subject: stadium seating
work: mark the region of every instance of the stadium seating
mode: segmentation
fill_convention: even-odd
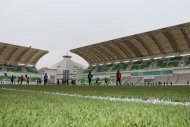
[[[156,61],[157,65],[157,67],[162,68],[168,67],[167,66],[167,60],[165,60],[161,59],[163,60],[158,60]]]
[[[16,66],[15,71],[16,72],[22,72],[22,66]]]
[[[180,75],[181,74],[172,74],[174,75],[170,76],[167,82],[169,83],[173,82],[171,83],[176,84],[177,81]]]
[[[178,61],[182,60],[182,57],[180,56],[176,57],[174,57],[169,59],[169,61]]]
[[[26,67],[27,72],[30,73],[36,73],[37,71],[35,67]]]
[[[10,72],[21,73],[31,73],[36,74],[37,73],[37,69],[34,67],[29,67],[21,66],[17,65],[19,66],[15,65],[10,65],[4,64],[0,64],[0,71]]]
[[[88,73],[93,71],[97,68],[95,67],[91,66],[87,68],[84,73]]]
[[[131,68],[131,70],[138,70],[140,66],[138,65],[133,65]]]
[[[179,62],[177,61],[172,61],[174,62],[169,62],[168,65],[168,67],[178,67]]]
[[[160,82],[165,83],[163,82],[167,83],[169,78],[169,76],[156,76],[153,82],[156,83]]]
[[[107,72],[111,67],[112,69],[113,64],[111,64],[107,65],[100,66],[97,68],[97,72]]]
[[[136,61],[138,62],[134,62],[133,65],[132,65],[130,70],[139,70],[146,69],[150,66],[152,62],[150,61],[143,61],[145,62],[141,61]]]
[[[122,77],[121,82],[121,84],[127,85],[126,84],[130,79],[132,77],[128,76],[130,77]]]
[[[181,74],[178,79],[177,82],[177,84],[187,84],[187,81],[190,81],[190,73],[183,73],[185,74]]]
[[[37,82],[37,77],[31,77],[30,80],[32,82]]]
[[[187,57],[186,65],[190,65],[190,56],[188,59]]]
[[[143,61],[137,61],[132,63],[134,64],[132,65],[138,65],[143,63]]]
[[[117,71],[119,68],[121,71],[125,71],[127,69],[128,65],[127,63],[118,63],[120,64],[115,64],[113,68],[112,67],[112,71]]]
[[[174,84],[187,84],[187,81],[190,81],[190,74],[172,74],[175,73],[175,68],[177,69],[181,69],[177,67],[183,67],[187,65],[190,65],[190,56],[186,57],[176,56],[178,57],[168,58],[164,58],[156,60],[152,59],[153,60],[143,61],[138,61],[125,63],[121,63],[115,64],[105,65],[93,67],[89,67],[86,71],[89,70],[93,70],[93,75],[95,75],[101,77],[100,80],[100,82],[104,83],[104,79],[103,76],[104,74],[107,78],[108,77],[109,84],[115,84],[116,80],[116,79],[115,75],[117,70],[120,69],[120,71],[122,71],[122,77],[121,82],[122,84],[126,84],[126,83],[135,85],[136,84],[140,83],[140,84],[144,83],[144,80],[140,80],[145,76],[157,76],[152,79],[151,80],[152,83],[160,82],[165,83],[163,82],[170,84],[171,82]],[[85,81],[85,84],[88,84],[87,75],[84,74],[83,76],[87,78],[85,78],[81,79],[80,84],[83,84]],[[123,76],[126,72],[123,72],[125,71],[130,71],[128,72],[127,73],[131,75],[129,77]],[[95,79],[94,78],[92,82],[95,84]],[[98,73],[100,72],[107,72],[105,73]],[[107,76],[105,75],[109,74],[109,76]],[[164,69],[159,69],[159,68],[163,68]]]
[[[128,81],[127,80],[126,84],[131,85],[136,85],[144,78],[142,77],[130,77]]]
[[[143,63],[140,67],[139,69],[144,69],[148,68],[151,64],[153,62],[149,61],[145,61],[147,62],[143,62]]]
[[[0,66],[0,71],[3,71],[3,67]]]

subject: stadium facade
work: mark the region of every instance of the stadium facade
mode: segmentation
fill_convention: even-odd
[[[14,80],[16,84],[18,77],[22,75],[23,75],[24,78],[26,75],[30,77],[30,84],[36,84],[38,78],[42,77],[41,76],[38,72],[35,66],[38,61],[46,54],[49,52],[45,50],[36,49],[31,47],[27,47],[16,45],[0,42],[0,83],[5,84],[10,84],[10,79],[12,75],[14,76]],[[24,80],[23,84],[25,82]]]
[[[70,81],[75,81],[83,74],[84,70],[86,67],[80,64],[75,62],[72,60],[71,59],[72,57],[68,55],[64,55],[66,56],[63,56],[63,60],[59,61],[61,62],[56,63],[53,65],[52,66],[40,69],[39,72],[42,76],[42,78],[45,73],[48,75],[49,79],[49,83],[52,84],[56,83],[58,79],[60,81],[60,85],[62,83],[66,83],[68,81],[70,83],[72,82]]]
[[[190,23],[186,23],[151,31],[129,36],[98,43],[91,45],[73,49],[70,51],[85,59],[90,65],[78,81],[81,84],[87,84],[87,74],[90,70],[94,75],[94,81],[98,77],[102,79],[102,83],[104,77],[110,78],[109,79],[110,84],[115,84],[115,73],[119,68],[122,72],[122,83],[125,84],[141,85],[146,83],[151,85],[160,85],[187,84],[190,80]]]

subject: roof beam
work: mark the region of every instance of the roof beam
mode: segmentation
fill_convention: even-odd
[[[112,41],[114,45],[118,47],[127,57],[127,58],[131,58],[131,55],[128,51],[128,50],[124,48],[124,47],[120,44],[124,42],[120,42]]]
[[[107,43],[104,44],[106,48],[110,50],[110,52],[114,52],[113,53],[116,57],[118,59],[122,59],[122,58],[118,52],[112,47]]]
[[[75,53],[80,56],[84,59],[90,64],[90,63],[94,63],[90,60],[92,59],[90,59],[85,55],[81,53],[76,50],[77,51],[73,51],[73,53]]]
[[[150,49],[146,44],[144,41],[144,40],[137,36],[135,36],[135,38],[145,49],[149,55],[153,55],[153,53]]]
[[[25,63],[28,64],[30,61],[35,55],[36,54],[40,51],[38,50],[37,50],[33,53],[31,53],[31,54],[27,59]]]
[[[110,56],[109,52],[106,52],[108,51],[103,48],[103,47],[96,45],[98,48],[95,50],[99,50],[102,54],[105,54],[107,58],[111,61],[112,60],[114,60],[112,56],[111,58],[111,54]]]
[[[19,62],[24,55],[29,51],[29,48],[25,49],[18,55],[18,56],[15,61],[16,63],[20,63]]]
[[[185,29],[184,28],[180,28],[180,30],[182,33],[186,41],[189,48],[190,50],[190,38],[189,38],[187,33]]]
[[[13,48],[13,49],[9,54],[8,56],[7,54],[7,59],[6,57],[5,62],[8,61],[9,64],[9,62],[11,59],[11,58],[14,54],[19,48]]]
[[[148,36],[153,40],[151,41],[155,41],[154,42],[157,46],[160,51],[161,54],[164,54],[165,52],[164,48],[162,46],[158,40],[159,39],[155,39],[157,38],[150,32],[150,33],[146,35]]]
[[[8,46],[3,46],[0,51],[0,56],[2,54],[7,47]]]
[[[91,49],[90,51],[87,47],[85,50],[85,48],[81,51],[84,52],[86,53],[84,54],[89,54],[91,58],[92,57],[95,61],[96,62],[101,62],[101,59],[96,55],[98,54],[93,53]]]
[[[136,57],[142,57],[142,54],[136,46],[135,48],[135,46],[130,40],[126,39],[124,40],[126,45],[131,49],[132,49],[132,50]]]
[[[40,56],[39,54],[38,58],[37,56],[33,63],[29,63],[35,65],[39,60],[41,57],[48,53],[49,52],[42,52]]]
[[[176,41],[170,32],[166,30],[165,30],[161,33],[163,33],[170,43],[172,47],[174,52],[179,52],[180,51],[178,45]]]
[[[101,54],[96,50],[93,49],[93,47],[91,47],[91,51],[98,56],[101,60],[102,61],[107,61],[108,57],[107,59],[103,54]]]

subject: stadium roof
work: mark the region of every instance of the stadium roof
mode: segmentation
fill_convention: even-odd
[[[93,64],[109,62],[116,61],[129,60],[137,58],[151,57],[155,56],[179,53],[189,52],[190,50],[190,22],[188,23],[182,24],[165,28],[138,34],[111,40],[91,45],[74,49],[70,51],[80,56],[86,60],[89,64]]]
[[[30,47],[26,47],[10,44],[5,43],[1,42],[0,43],[0,64],[9,64],[13,65],[20,64],[24,64],[35,65],[41,57],[48,53],[48,51],[37,49],[32,48]]]

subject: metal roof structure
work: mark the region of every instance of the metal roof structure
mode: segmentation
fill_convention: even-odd
[[[89,64],[95,64],[109,62],[127,60],[138,58],[152,57],[155,56],[171,54],[178,53],[190,52],[190,22],[178,25],[160,29],[129,36],[111,40],[87,46],[74,49],[70,51],[80,56],[86,60]]]
[[[8,64],[12,65],[23,64],[35,65],[39,60],[42,57],[46,54],[48,53],[48,51],[37,49],[36,49],[29,47],[25,47],[11,44],[0,42],[0,64]]]

